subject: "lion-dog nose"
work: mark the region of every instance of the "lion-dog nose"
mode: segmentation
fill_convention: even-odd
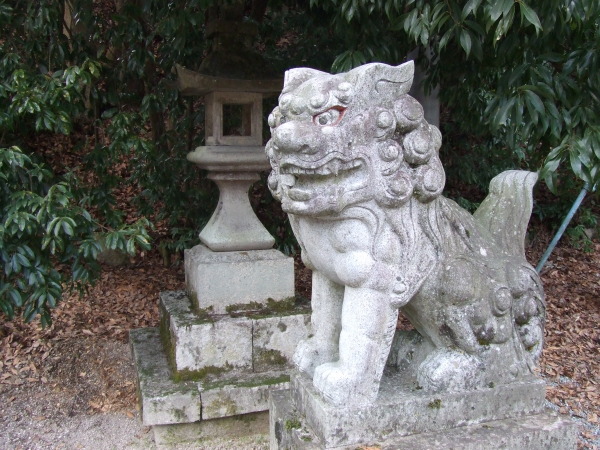
[[[302,147],[306,142],[300,138],[301,135],[298,131],[296,123],[288,122],[282,124],[275,129],[272,134],[273,139],[276,146],[276,151],[283,153],[298,153]]]

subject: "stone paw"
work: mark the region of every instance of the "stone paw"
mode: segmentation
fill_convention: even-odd
[[[372,403],[377,395],[378,385],[375,385],[369,377],[362,377],[344,366],[338,362],[333,362],[320,365],[315,370],[313,381],[315,387],[328,401],[337,406],[357,406]]]
[[[297,347],[293,357],[293,362],[298,370],[307,374],[312,377],[316,367],[327,362],[333,361],[337,356],[334,350],[324,348],[323,346],[319,346],[317,341],[314,339],[307,339],[300,342]]]

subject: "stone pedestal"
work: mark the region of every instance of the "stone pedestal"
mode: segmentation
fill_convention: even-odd
[[[266,412],[270,390],[288,388],[292,355],[298,342],[308,336],[310,321],[309,307],[294,298],[294,260],[271,248],[274,240],[252,211],[247,194],[250,185],[259,178],[257,172],[268,167],[262,146],[248,145],[262,140],[255,135],[249,143],[244,136],[236,146],[236,138],[217,134],[226,145],[212,145],[200,147],[188,155],[189,160],[210,171],[209,177],[218,184],[220,192],[219,203],[210,221],[200,234],[201,244],[185,252],[185,272],[187,292],[163,292],[160,296],[160,329],[132,330],[130,337],[138,374],[139,396],[144,424],[153,428],[157,445],[204,442],[215,438],[268,435],[268,417]]]
[[[257,303],[266,305],[269,300],[277,302],[292,298],[294,294],[294,264],[293,259],[274,249],[262,250],[216,252],[203,245],[198,245],[185,252],[186,287],[191,296],[195,308],[216,314],[224,314],[240,305]]]
[[[201,242],[213,249],[219,251],[242,250],[271,249],[276,241],[267,231],[254,213],[248,200],[248,192],[252,184],[260,179],[258,173],[242,172],[240,173],[209,173],[208,178],[213,180],[219,187],[220,195],[219,202],[215,211],[206,226],[199,235]]]
[[[309,305],[294,298],[293,259],[273,250],[214,252],[201,244],[185,252],[186,283],[189,291],[164,292],[160,293],[160,328],[131,330],[130,339],[136,365],[143,424],[153,428],[157,445],[200,442],[217,438],[247,436],[251,442],[256,436],[268,435],[268,398],[271,390],[288,388],[292,355],[298,342],[308,336],[310,323]]]
[[[153,427],[157,444],[189,442],[210,439],[214,437],[268,434],[266,413],[270,390],[289,388],[289,374],[291,357],[297,342],[307,336],[310,317],[305,305],[289,302],[286,310],[272,311],[266,307],[260,311],[236,311],[231,314],[214,314],[198,313],[187,294],[181,291],[160,293],[161,327],[139,329],[130,331],[130,339],[138,376],[138,392],[144,425]]]
[[[526,448],[531,449],[567,449],[576,447],[577,428],[573,422],[547,412],[544,407],[545,386],[541,380],[535,378],[510,384],[463,392],[431,394],[403,383],[401,373],[392,369],[386,369],[377,400],[373,405],[351,408],[340,408],[331,405],[314,390],[311,380],[297,372],[292,375],[290,389],[272,393],[270,403],[270,425],[271,449],[353,449],[362,444],[384,449],[445,449],[449,448],[476,449]]]

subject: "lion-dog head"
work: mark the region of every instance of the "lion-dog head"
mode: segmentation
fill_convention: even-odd
[[[279,104],[268,118],[273,138],[267,143],[266,150],[273,169],[269,177],[269,187],[274,196],[281,201],[284,211],[292,214],[316,216],[336,215],[349,206],[374,200],[383,208],[397,208],[414,198],[425,204],[440,195],[445,182],[445,176],[438,154],[442,139],[439,130],[425,121],[421,105],[408,94],[413,79],[414,67],[412,61],[396,67],[378,63],[369,64],[342,74],[334,75],[312,69],[302,68],[289,70],[286,74],[283,91],[279,98]]]

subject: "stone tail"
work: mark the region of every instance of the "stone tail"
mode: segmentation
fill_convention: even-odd
[[[474,214],[475,220],[491,233],[497,244],[509,255],[525,257],[524,241],[529,220],[531,215],[533,203],[532,191],[537,179],[537,174],[533,172],[512,170],[503,172],[494,178],[490,183],[488,195]]]

